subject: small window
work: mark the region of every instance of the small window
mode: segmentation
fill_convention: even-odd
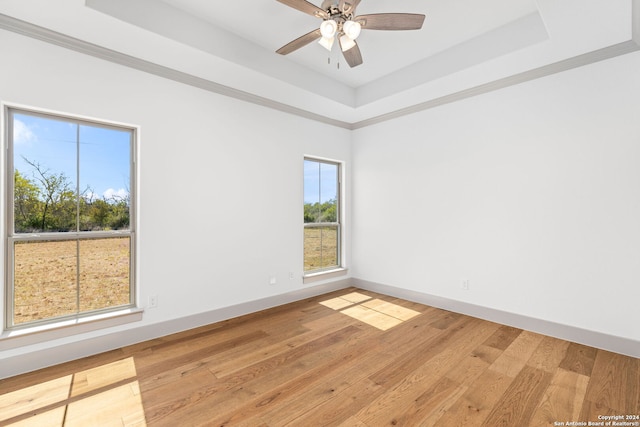
[[[334,269],[341,267],[341,236],[342,232],[340,220],[341,216],[340,210],[341,206],[340,193],[340,163],[307,158],[304,162],[304,273],[311,273]]]
[[[135,304],[133,261],[134,234],[133,193],[135,129],[51,114],[8,108],[6,114],[8,127],[7,186],[7,231],[6,330],[131,307]]]

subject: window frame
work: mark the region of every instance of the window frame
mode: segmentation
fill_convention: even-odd
[[[77,323],[112,317],[135,312],[138,304],[138,296],[136,268],[137,188],[137,148],[140,129],[136,126],[92,118],[3,103],[2,108],[2,117],[5,129],[3,136],[5,143],[5,172],[4,182],[5,199],[2,208],[5,214],[5,219],[3,237],[5,274],[3,310],[3,334],[29,330],[40,331],[56,325],[67,326],[71,320]],[[14,118],[16,114],[21,114],[69,123],[80,126],[88,126],[111,130],[123,131],[129,133],[129,229],[124,230],[78,231],[53,232],[15,233],[15,212],[14,197],[15,193],[14,166]],[[85,311],[79,311],[79,305],[74,313],[14,324],[15,304],[15,244],[21,242],[73,241],[78,243],[96,239],[125,238],[129,238],[129,302],[124,304]],[[76,286],[77,295],[81,286]],[[81,262],[78,254],[77,263]],[[75,143],[80,144],[78,138]],[[80,164],[79,157],[76,164]]]
[[[343,213],[344,215],[343,185],[344,163],[341,161],[318,157],[304,155],[303,162],[309,161],[336,166],[337,167],[336,198],[336,222],[327,222],[305,223],[303,219],[303,279],[304,283],[331,277],[337,274],[341,275],[346,271],[343,252],[344,226]],[[307,228],[318,228],[321,227],[337,227],[337,252],[336,256],[337,264],[332,266],[319,268],[311,270],[305,270],[304,253],[304,243],[305,239],[304,232]],[[303,173],[303,210],[304,208],[304,175]]]

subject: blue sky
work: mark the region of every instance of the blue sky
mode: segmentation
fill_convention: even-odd
[[[75,190],[77,178],[77,145],[78,127],[74,123],[23,114],[15,114],[13,123],[14,139],[14,168],[27,178],[33,178],[34,168],[22,159],[25,158],[40,165],[42,169],[54,174],[63,172]],[[93,126],[79,125],[80,149],[80,162],[79,185],[81,193],[89,187],[93,193],[94,198],[124,197],[128,195],[130,179],[130,132]]]
[[[337,191],[338,187],[337,180],[337,174],[338,166],[333,164],[322,163],[314,161],[305,160],[304,165],[304,203],[314,203],[319,202],[323,203],[329,200],[337,198]]]

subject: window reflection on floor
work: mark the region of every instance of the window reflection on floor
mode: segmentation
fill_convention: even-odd
[[[135,426],[146,426],[145,418],[135,366],[133,358],[128,358],[15,391],[0,396],[0,424],[12,426],[79,426],[102,425]]]
[[[420,312],[378,299],[356,292],[352,292],[347,294],[320,302],[323,305],[384,331],[400,324],[420,314]]]

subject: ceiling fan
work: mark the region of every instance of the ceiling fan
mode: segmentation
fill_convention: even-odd
[[[324,0],[319,8],[306,0],[276,0],[293,8],[323,20],[320,27],[294,40],[277,50],[279,54],[286,55],[320,38],[319,43],[330,51],[337,37],[345,59],[351,68],[363,63],[362,55],[356,41],[362,29],[373,30],[414,30],[421,29],[425,18],[424,14],[394,13],[371,14],[355,16],[355,11],[361,0]]]

